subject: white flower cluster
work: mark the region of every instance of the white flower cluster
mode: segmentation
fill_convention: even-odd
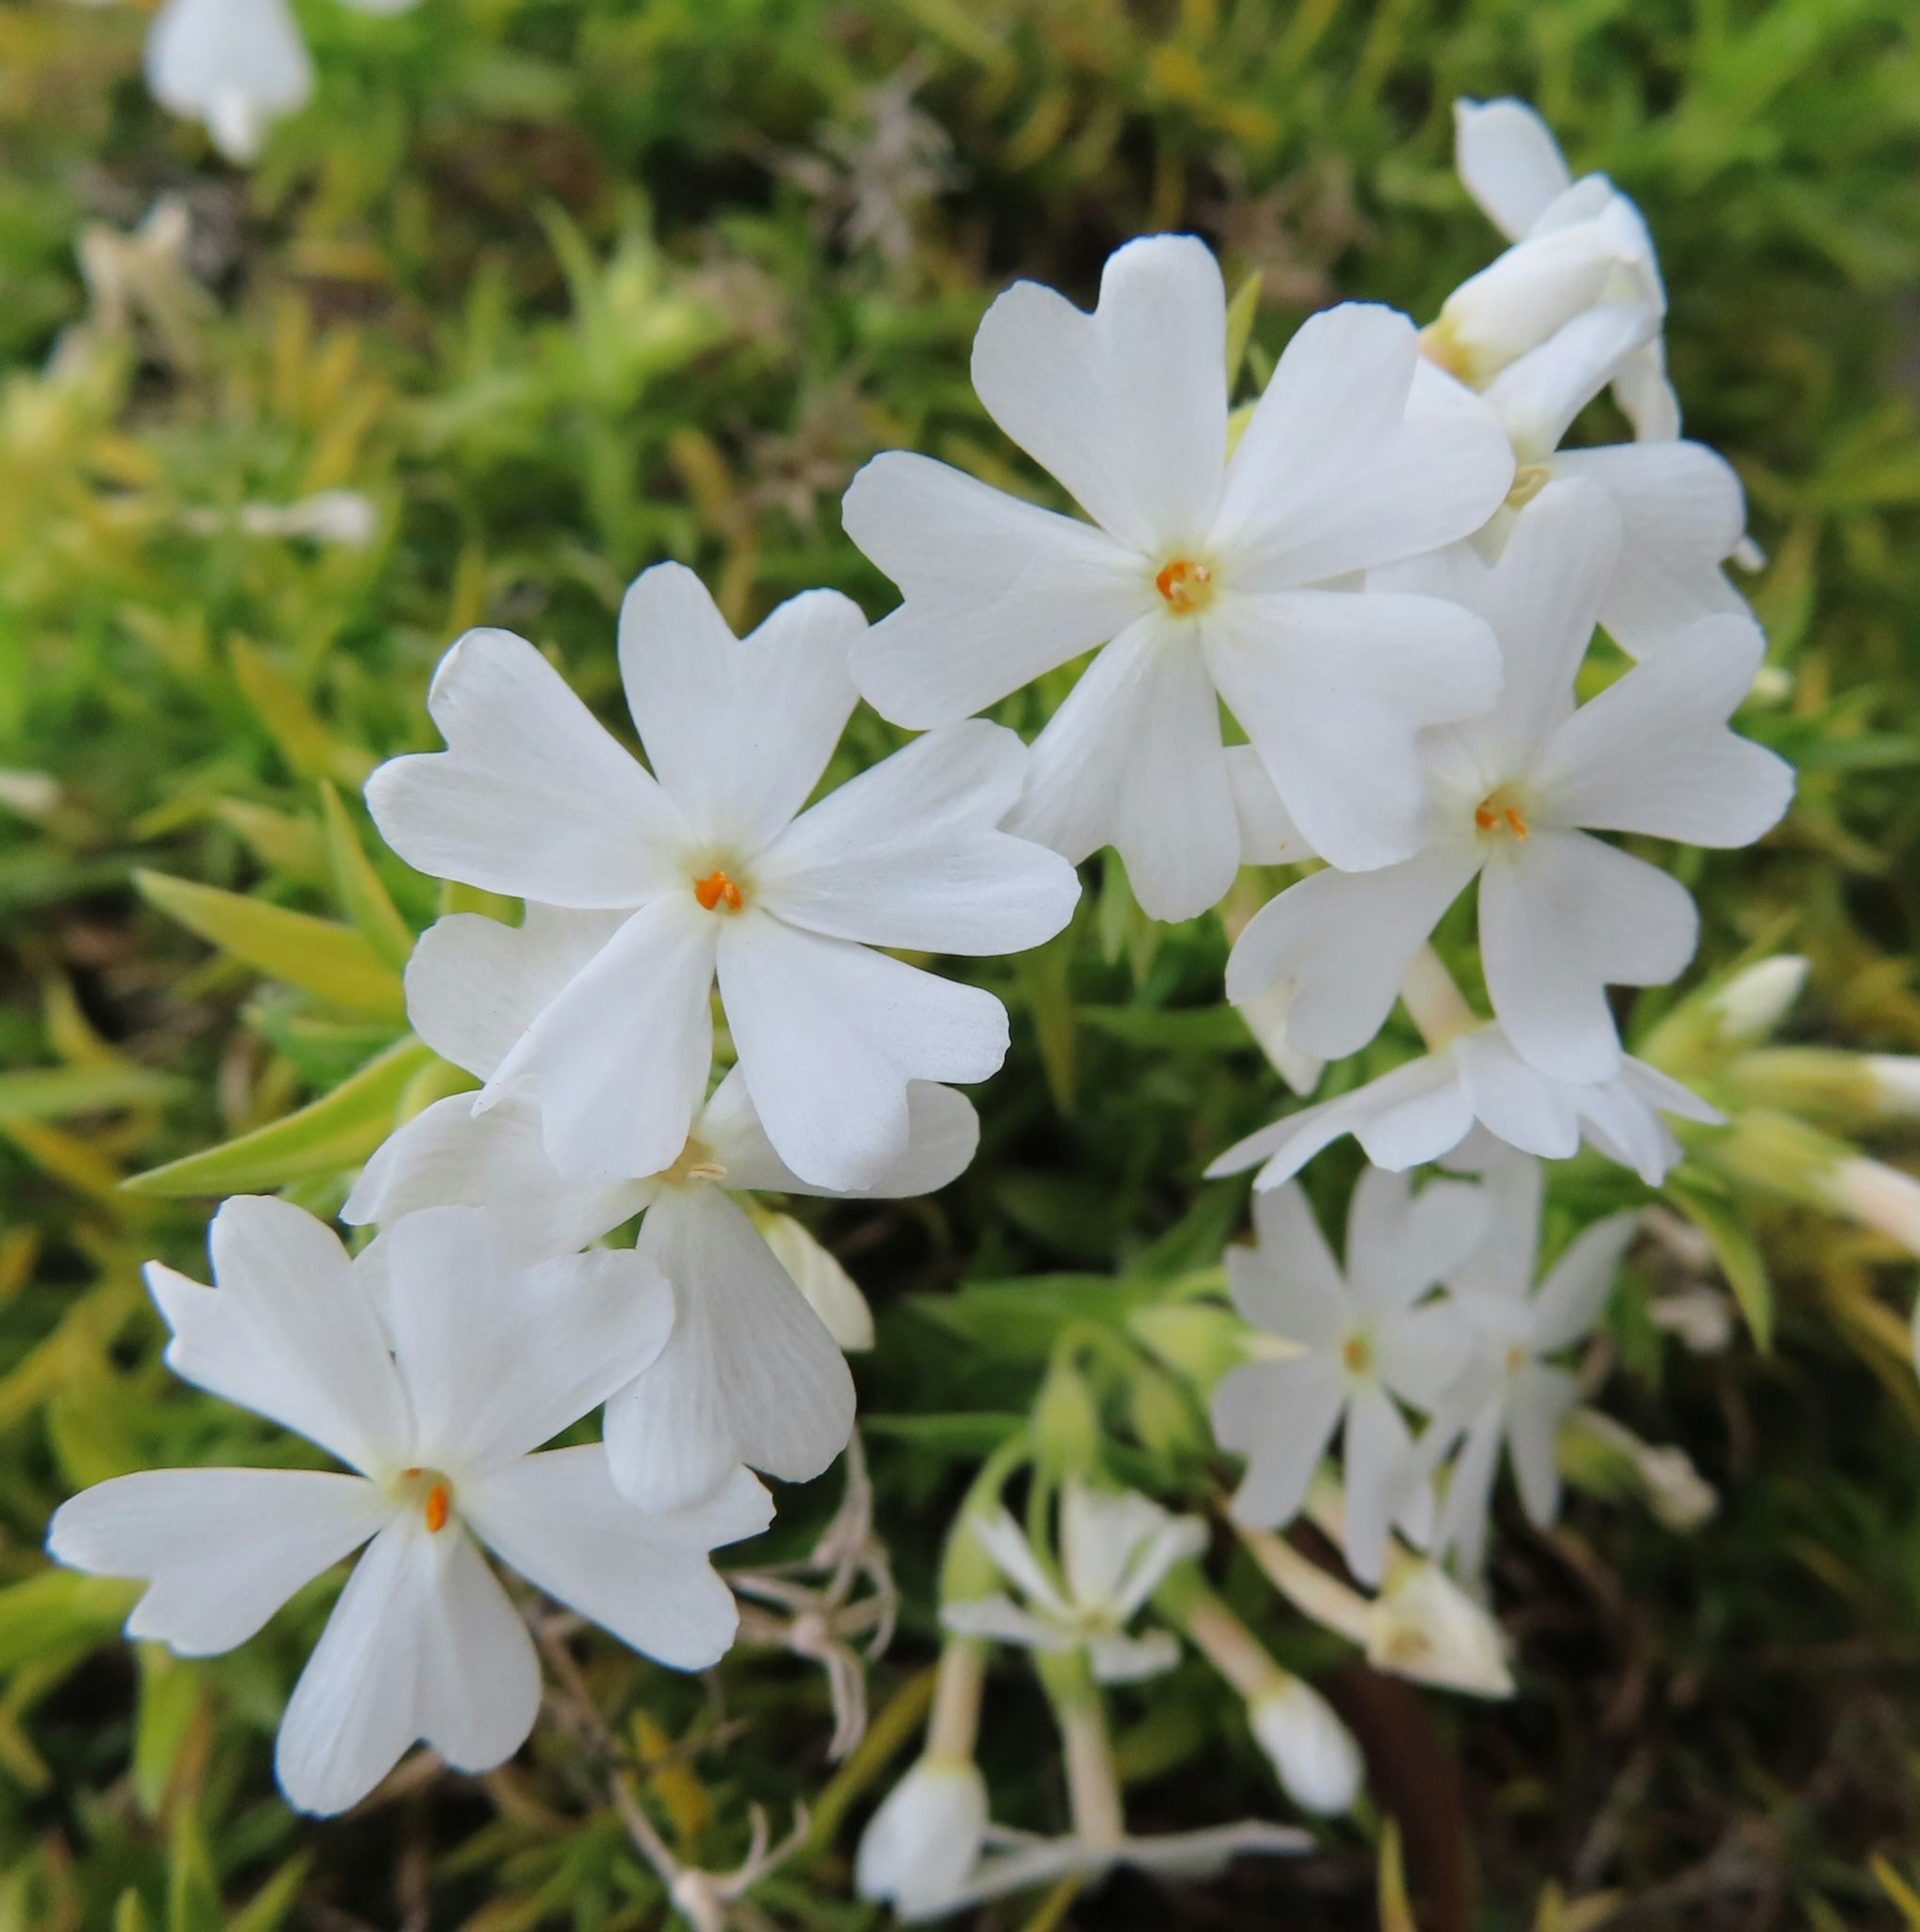
[[[520,924],[457,912],[424,934],[406,971],[408,1011],[422,1040],[481,1084],[406,1122],[366,1166],[342,1218],[378,1232],[352,1258],[313,1216],[271,1199],[229,1201],[213,1222],[214,1289],[151,1269],[177,1372],[304,1436],[352,1468],[149,1472],[102,1484],[62,1508],[49,1540],[62,1562],[148,1583],[129,1631],[202,1654],[241,1642],[304,1583],[367,1543],[286,1713],[278,1765],[293,1803],[328,1811],[357,1801],[418,1738],[465,1768],[498,1763],[526,1737],[540,1694],[532,1643],[475,1539],[546,1592],[669,1665],[708,1664],[732,1640],[736,1612],[708,1554],[765,1526],[771,1504],[754,1475],[817,1476],[849,1441],[855,1393],[842,1352],[869,1336],[859,1293],[795,1222],[756,1207],[755,1195],[909,1196],[945,1186],[972,1157],[978,1123],[952,1084],[990,1076],[1008,1046],[999,1000],[898,956],[1000,956],[1043,944],[1073,916],[1078,860],[1113,845],[1146,913],[1184,920],[1217,905],[1244,863],[1322,862],[1247,925],[1229,964],[1230,997],[1275,1010],[1299,1052],[1334,1058],[1367,1046],[1402,988],[1433,1051],[1364,1088],[1295,1113],[1221,1157],[1220,1172],[1259,1163],[1258,1245],[1230,1262],[1241,1312],[1285,1341],[1219,1386],[1217,1434],[1248,1460],[1236,1511],[1251,1532],[1289,1520],[1340,1431],[1349,1564],[1379,1582],[1393,1539],[1476,1562],[1502,1442],[1537,1518],[1555,1506],[1553,1443],[1575,1386],[1553,1359],[1595,1320],[1633,1219],[1588,1228],[1535,1288],[1541,1168],[1586,1142],[1657,1180],[1678,1150],[1661,1114],[1713,1118],[1690,1092],[1622,1053],[1607,989],[1672,980],[1694,952],[1694,909],[1678,883],[1596,832],[1733,846],[1758,837],[1787,808],[1787,767],[1729,729],[1765,648],[1723,569],[1744,542],[1739,487],[1719,458],[1682,441],[1660,355],[1663,295],[1644,226],[1604,179],[1571,182],[1538,118],[1509,102],[1461,110],[1462,172],[1514,244],[1422,330],[1387,308],[1347,304],[1301,327],[1256,404],[1230,408],[1224,284],[1203,243],[1155,236],[1111,258],[1092,314],[1029,283],[1002,294],[980,326],[972,374],[989,414],[1086,512],[1058,514],[915,454],[879,456],[848,490],[846,528],[904,596],[873,628],[844,596],[810,591],[736,638],[696,578],[671,562],[640,576],[619,616],[619,668],[644,764],[595,717],[532,644],[498,629],[464,635],[442,662],[427,701],[445,749],[394,760],[369,781],[367,805],[394,850],[424,873],[525,903]],[[1201,1530],[1137,1497],[1068,1490],[1057,1567],[992,1510],[971,1532],[1018,1592],[945,1606],[956,1641],[1012,1640],[1116,1682],[1166,1667],[1176,1640],[1125,1628],[1152,1597],[1241,1684],[1268,1747],[1325,1809],[1349,1798],[1358,1770],[1332,1718],[1235,1636],[1191,1571]],[[1341,1270],[1289,1176],[1343,1132],[1367,1150]],[[1020,1852],[978,1887],[1141,1855],[1094,1781],[1069,1851]],[[1475,1021],[1425,946],[1437,920],[1472,885],[1492,1021]],[[858,698],[922,736],[810,804]],[[973,713],[1091,651],[1095,655],[1032,746]],[[1610,385],[1640,432],[1631,444],[1560,452],[1568,426]],[[1175,1863],[1296,1841],[1251,1826],[1170,1850]],[[205,27],[220,0],[172,0],[154,56]],[[1636,661],[1609,683],[1588,653],[1598,624]],[[1393,1172],[1444,1156],[1487,1178],[1414,1183]],[[862,1864],[870,1892],[903,1864],[895,1835]],[[604,1405],[601,1442],[542,1447]],[[638,1217],[633,1246],[595,1245]]]

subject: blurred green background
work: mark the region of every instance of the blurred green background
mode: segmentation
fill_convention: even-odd
[[[840,532],[838,494],[867,454],[903,445],[1035,488],[972,396],[967,346],[985,303],[1019,274],[1091,300],[1104,254],[1137,232],[1190,227],[1260,287],[1250,382],[1312,308],[1359,296],[1426,316],[1497,244],[1451,172],[1452,99],[1517,92],[1643,207],[1668,274],[1670,358],[1689,428],[1737,466],[1769,563],[1751,585],[1775,670],[1745,724],[1800,766],[1793,814],[1758,849],[1684,861],[1705,918],[1695,977],[1781,949],[1814,962],[1793,1035],[1859,1049],[1920,1052],[1920,18],[1910,0],[431,0],[391,19],[300,0],[319,94],[243,175],[145,94],[141,6],[36,0],[0,13],[0,1930],[652,1928],[669,1910],[562,1731],[484,1781],[415,1778],[332,1826],[292,1819],[268,1772],[278,1705],[327,1606],[324,1583],[239,1654],[191,1665],[118,1643],[128,1590],[46,1569],[44,1520],[73,1488],[142,1463],[297,1458],[301,1448],[169,1383],[136,1267],[153,1253],[190,1268],[220,1192],[281,1186],[325,1212],[384,1129],[443,1077],[403,1036],[397,968],[442,894],[379,851],[357,799],[373,762],[433,742],[421,703],[432,664],[462,628],[485,620],[532,637],[612,716],[613,614],[632,574],[669,555],[699,567],[741,625],[798,588],[837,584],[878,614],[892,596]],[[1652,1440],[1682,1443],[1721,1493],[1718,1517],[1691,1538],[1586,1498],[1550,1538],[1505,1522],[1493,1582],[1519,1658],[1516,1702],[1469,1706],[1370,1676],[1236,1574],[1229,1591],[1281,1656],[1326,1680],[1367,1742],[1379,1805],[1301,1862],[1251,1864],[1175,1903],[1141,1881],[998,1908],[995,1927],[1405,1927],[1376,1884],[1382,1818],[1397,1815],[1422,1928],[1920,1926],[1920,1401],[1907,1340],[1915,1266],[1892,1242],[1808,1211],[1779,1164],[1727,1196],[1754,1332],[1703,1358],[1662,1340],[1637,1275],[1614,1307],[1609,1406]],[[939,1538],[972,1465],[1032,1396],[1065,1322],[1218,1258],[1245,1190],[1198,1182],[1206,1158],[1274,1110],[1280,1088],[1220,999],[1221,927],[1152,928],[1097,862],[1082,918],[1040,953],[981,970],[1014,1008],[1014,1055],[981,1102],[982,1158],[945,1196],[812,1217],[876,1302],[881,1345],[861,1369],[880,1514],[907,1595],[903,1635],[875,1675],[870,1744],[835,1772],[819,1672],[778,1652],[742,1651],[707,1685],[589,1646],[596,1698],[643,1762],[662,1829],[696,1863],[738,1858],[748,1802],[816,1804],[809,1847],[754,1895],[774,1924],[853,1932],[885,1916],[849,1899],[850,1848],[924,1708]],[[1194,1664],[1124,1706],[1121,1756],[1139,1828],[1207,1824],[1280,1804],[1230,1696]],[[983,1746],[999,1816],[1042,1830],[1062,1822],[1044,1704],[1015,1668],[994,1677]],[[1176,1396],[1173,1422],[1123,1417],[1137,1480],[1177,1502],[1217,1478]],[[837,1475],[785,1501],[771,1555],[801,1552],[839,1494]],[[369,527],[298,532],[280,512],[333,490],[367,500]],[[1583,1213],[1643,1198],[1628,1178],[1576,1163],[1556,1197]],[[121,240],[166,195],[187,212],[181,250]],[[867,763],[894,735],[863,712],[835,770]],[[1059,694],[1043,688],[1000,713],[1030,728]],[[238,1137],[219,1161],[122,1183]],[[1328,1198],[1353,1172],[1335,1155],[1315,1171]]]

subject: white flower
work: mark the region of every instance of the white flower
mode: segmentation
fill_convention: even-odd
[[[1616,560],[1600,592],[1598,616],[1613,638],[1636,658],[1666,645],[1702,618],[1719,614],[1750,615],[1746,602],[1727,579],[1724,565],[1741,554],[1746,531],[1744,494],[1736,473],[1718,454],[1697,442],[1668,439],[1562,451],[1559,446],[1576,418],[1622,368],[1631,364],[1658,325],[1653,313],[1628,304],[1607,303],[1583,313],[1502,370],[1481,393],[1508,434],[1518,467],[1508,502],[1469,542],[1483,555],[1496,554],[1529,502],[1555,480],[1581,480],[1605,493],[1620,518],[1622,536]]]
[[[1298,1173],[1316,1152],[1351,1132],[1374,1165],[1397,1172],[1439,1159],[1459,1149],[1478,1124],[1498,1140],[1544,1158],[1567,1159],[1585,1142],[1657,1186],[1682,1150],[1659,1115],[1669,1113],[1706,1124],[1721,1124],[1723,1116],[1694,1093],[1643,1061],[1628,1056],[1614,1078],[1584,1084],[1551,1078],[1520,1059],[1497,1024],[1483,1024],[1352,1092],[1288,1114],[1233,1146],[1208,1167],[1210,1178],[1263,1163],[1255,1187],[1276,1188]]]
[[[741,1462],[792,1481],[818,1476],[843,1449],[853,1424],[854,1388],[836,1340],[738,1198],[757,1192],[819,1194],[780,1162],[755,1114],[740,1068],[723,1079],[672,1161],[658,1172],[623,1179],[569,1179],[556,1171],[544,1149],[534,1106],[517,1090],[478,1114],[471,1094],[440,1100],[400,1130],[371,1158],[341,1212],[349,1222],[385,1224],[426,1206],[447,1203],[495,1208],[532,1252],[572,1250],[643,1214],[637,1248],[667,1277],[678,1313],[659,1358],[608,1404],[606,1432],[616,1480],[637,1503],[657,1510],[696,1501]],[[531,1019],[604,946],[619,916],[529,905],[520,928],[464,914],[443,919],[423,938],[407,970],[409,1009],[427,1043],[484,1079],[492,1076]],[[950,1089],[916,1082],[908,1088],[909,1144],[866,1192],[909,1195],[942,1187],[965,1167],[978,1141],[978,1121],[969,1102]],[[843,1321],[849,1294],[864,1313],[849,1282],[835,1304]]]
[[[987,1796],[982,1775],[972,1760],[930,1754],[921,1758],[888,1794],[867,1826],[858,1845],[855,1873],[855,1890],[864,1900],[892,1904],[903,1918],[932,1916],[943,1910],[972,1872],[978,1860],[988,1827]]]
[[[1161,1630],[1138,1638],[1128,1636],[1125,1628],[1170,1569],[1198,1554],[1206,1544],[1206,1526],[1197,1518],[1173,1516],[1136,1492],[1099,1492],[1073,1478],[1062,1489],[1060,1507],[1062,1582],[1058,1582],[1005,1509],[978,1513],[967,1519],[970,1532],[1026,1600],[1024,1608],[1003,1594],[942,1606],[942,1622],[954,1632],[1053,1652],[1085,1648],[1095,1678],[1102,1682],[1130,1682],[1158,1673],[1178,1661],[1177,1640]]]
[[[875,948],[991,955],[1040,944],[1071,917],[1078,881],[1056,854],[996,829],[1017,797],[1026,755],[1014,734],[978,720],[924,736],[802,812],[855,701],[846,656],[864,622],[846,598],[819,591],[789,600],[745,640],[735,640],[696,577],[677,564],[645,572],[628,592],[619,626],[622,677],[653,772],[619,746],[530,644],[495,629],[469,632],[442,661],[428,700],[450,748],[389,762],[368,782],[367,800],[383,834],[404,859],[427,872],[550,904],[618,915],[598,952],[549,997],[491,1075],[480,1106],[521,1090],[538,1105],[547,1154],[563,1174],[612,1180],[660,1172],[679,1156],[704,1093],[713,1050],[711,993],[716,975],[743,1078],[781,1160],[809,1184],[846,1190],[871,1186],[906,1147],[912,1082],[985,1078],[999,1067],[1008,1044],[1005,1010],[990,993],[927,974]]]
[[[307,1811],[338,1812],[365,1796],[417,1738],[462,1770],[490,1768],[517,1750],[534,1724],[541,1678],[530,1635],[475,1544],[476,1538],[536,1586],[659,1661],[691,1670],[714,1663],[732,1641],[737,1612],[707,1552],[765,1528],[771,1514],[765,1491],[742,1470],[697,1509],[648,1517],[619,1496],[599,1445],[532,1454],[636,1374],[660,1351],[672,1313],[663,1283],[644,1256],[607,1252],[530,1264],[493,1217],[472,1209],[433,1209],[398,1223],[357,1260],[311,1215],[272,1198],[227,1201],[211,1224],[212,1289],[154,1263],[147,1280],[173,1336],[166,1360],[183,1378],[309,1437],[358,1473],[205,1468],[141,1472],[102,1483],[61,1508],[48,1532],[51,1553],[75,1568],[148,1582],[127,1630],[187,1655],[217,1654],[247,1640],[295,1592],[370,1539],[295,1691],[280,1729],[276,1768],[290,1802]]]
[[[229,160],[244,164],[257,158],[272,122],[303,106],[313,94],[314,76],[311,60],[286,0],[166,0],[149,32],[144,59],[148,87],[161,104],[175,114],[202,121],[217,148]]]
[[[901,588],[906,601],[854,649],[854,675],[870,702],[896,722],[933,726],[963,717],[1097,646],[1104,649],[1037,740],[1015,828],[1077,860],[1107,843],[1119,848],[1140,904],[1160,919],[1196,915],[1220,899],[1241,860],[1232,784],[1221,740],[1221,700],[1242,725],[1301,834],[1331,862],[1361,868],[1402,858],[1418,843],[1422,814],[1414,742],[1421,727],[1482,711],[1497,688],[1496,658],[1480,625],[1447,603],[1325,586],[1333,580],[1467,536],[1493,513],[1511,481],[1511,454],[1492,418],[1465,393],[1414,382],[1419,359],[1412,326],[1388,309],[1352,304],[1310,318],[1295,335],[1229,459],[1224,284],[1210,251],[1191,236],[1136,240],[1109,258],[1092,314],[1037,284],[1017,283],[993,302],[975,338],[972,378],[994,421],[1071,493],[1091,524],[1040,509],[920,454],[883,453],[855,476],[844,503],[848,533]]]
[[[1427,1409],[1458,1370],[1468,1336],[1452,1310],[1421,1300],[1481,1237],[1487,1206],[1477,1186],[1435,1180],[1415,1196],[1407,1178],[1369,1168],[1355,1190],[1348,1222],[1345,1274],[1334,1259],[1302,1191],[1292,1185],[1256,1196],[1257,1245],[1230,1248],[1226,1261],[1234,1304],[1246,1320],[1296,1345],[1296,1354],[1236,1366],[1221,1382],[1212,1400],[1213,1430],[1222,1448],[1247,1458],[1246,1472],[1232,1504],[1236,1520],[1260,1528],[1283,1526],[1297,1514],[1335,1432],[1344,1425],[1345,1555],[1353,1574],[1370,1583],[1379,1580],[1390,1529],[1397,1522],[1424,1542],[1433,1498],[1413,1468],[1411,1436],[1395,1396]]]
[[[1550,131],[1533,109],[1508,98],[1484,104],[1463,99],[1455,103],[1457,167],[1469,194],[1513,247],[1451,295],[1426,338],[1429,354],[1477,388],[1586,310],[1604,303],[1628,303],[1664,318],[1666,300],[1652,241],[1636,207],[1602,175],[1574,180]],[[1669,441],[1679,434],[1679,414],[1655,334],[1614,375],[1615,394],[1641,440]]]
[[[1433,1468],[1456,1443],[1459,1445],[1438,1515],[1435,1552],[1456,1552],[1469,1574],[1478,1573],[1484,1561],[1491,1491],[1504,1442],[1529,1519],[1544,1528],[1556,1516],[1560,1485],[1555,1450],[1561,1426],[1579,1394],[1574,1377],[1548,1360],[1585,1337],[1598,1322],[1640,1217],[1633,1211],[1614,1215],[1584,1228],[1536,1286],[1544,1175],[1537,1160],[1508,1157],[1491,1167],[1484,1185],[1495,1209],[1483,1243],[1445,1274],[1452,1305],[1470,1326],[1472,1354],[1437,1403],[1421,1451],[1424,1466]]]
[[[1506,676],[1497,704],[1484,717],[1425,734],[1429,826],[1422,848],[1398,864],[1362,874],[1323,869],[1282,892],[1250,922],[1236,943],[1227,976],[1230,998],[1244,1000],[1283,980],[1294,984],[1288,1037],[1301,1051],[1336,1058],[1364,1048],[1385,1019],[1412,959],[1460,891],[1478,878],[1480,941],[1487,989],[1507,1037],[1529,1062],[1555,1077],[1586,1082],[1615,1077],[1622,1058],[1607,987],[1664,984],[1685,969],[1696,945],[1697,916],[1687,889],[1655,866],[1588,836],[1589,830],[1636,833],[1721,848],[1750,843],[1778,820],[1793,794],[1792,768],[1727,726],[1765,652],[1764,638],[1744,620],[1709,618],[1576,710],[1573,684],[1593,632],[1598,597],[1617,553],[1617,524],[1604,499],[1586,485],[1556,484],[1523,513],[1497,563],[1487,567],[1466,549],[1437,564],[1463,602],[1487,618],[1500,641]]]
[[[1358,1796],[1363,1778],[1363,1762],[1353,1738],[1322,1695],[1299,1678],[1285,1673],[1276,1687],[1250,1701],[1249,1714],[1252,1730],[1289,1796],[1304,1810],[1321,1815],[1336,1815],[1351,1810]]]

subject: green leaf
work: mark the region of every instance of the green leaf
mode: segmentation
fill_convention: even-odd
[[[196,1806],[181,1804],[175,1815],[169,1846],[167,1932],[221,1932],[222,1913],[219,1889],[204,1831]]]
[[[304,1852],[288,1861],[273,1874],[242,1910],[228,1919],[225,1932],[279,1932],[298,1900],[310,1870],[310,1858]]]
[[[1683,1166],[1669,1176],[1664,1190],[1670,1201],[1707,1238],[1758,1347],[1764,1353],[1772,1351],[1775,1295],[1766,1262],[1748,1215],[1736,1199],[1697,1170]]]
[[[861,1428],[866,1434],[891,1438],[957,1458],[974,1460],[989,1456],[1016,1431],[1025,1426],[1028,1418],[1023,1414],[978,1412],[941,1414],[883,1414],[862,1417]]]
[[[140,1689],[136,1715],[132,1768],[136,1798],[142,1814],[150,1819],[160,1816],[180,1759],[202,1703],[199,1680],[193,1665],[175,1658],[159,1644],[143,1643],[136,1647],[140,1671]]]
[[[62,1569],[49,1569],[0,1591],[0,1675],[9,1674],[24,1665],[48,1656],[82,1654],[117,1634],[141,1593],[142,1586],[121,1580],[95,1577]]]
[[[235,680],[290,770],[307,778],[333,778],[358,788],[376,762],[364,749],[339,741],[295,685],[254,645],[237,636],[229,640],[228,652]]]
[[[364,850],[352,820],[333,784],[322,782],[321,790],[327,844],[336,890],[342,907],[381,962],[397,972],[403,970],[414,947],[416,934],[396,908]]]
[[[1244,280],[1234,294],[1227,310],[1226,339],[1226,371],[1230,391],[1237,379],[1246,354],[1259,305],[1262,277],[1257,268]]]
[[[354,928],[276,906],[255,898],[163,874],[141,870],[134,874],[137,886],[151,904],[234,958],[269,976],[352,1012],[400,1022],[405,1017],[404,994],[399,972],[379,956],[364,936]]]
[[[189,1090],[186,1082],[171,1076],[124,1064],[100,1063],[47,1069],[24,1069],[0,1074],[0,1118],[52,1119],[169,1103]]]
[[[1083,1006],[1077,1010],[1080,1022],[1093,1030],[1133,1046],[1191,1054],[1212,1054],[1249,1049],[1254,1044],[1237,1009],[1222,1004],[1204,1008],[1161,1009],[1122,1006]]]
[[[128,1191],[146,1195],[178,1196],[270,1191],[299,1178],[337,1172],[361,1164],[404,1118],[404,1103],[417,1077],[436,1058],[424,1044],[410,1035],[390,1047],[334,1091],[295,1112],[223,1144],[130,1178],[123,1184]]]

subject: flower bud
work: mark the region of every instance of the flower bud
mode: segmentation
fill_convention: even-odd
[[[972,1760],[929,1755],[921,1759],[889,1793],[867,1826],[858,1849],[855,1887],[863,1899],[892,1903],[903,1916],[930,1916],[960,1888],[978,1861],[987,1822],[987,1796],[980,1771]]]
[[[1810,968],[1806,958],[1783,954],[1760,961],[1733,975],[1707,996],[1706,1006],[1718,1024],[1721,1038],[1729,1042],[1769,1037],[1801,994]]]
[[[1920,1180],[1902,1170],[1863,1156],[1856,1156],[1839,1161],[1824,1178],[1824,1190],[1829,1204],[1838,1212],[1886,1235],[1916,1255],[1920,1255]]]
[[[1361,1790],[1363,1773],[1362,1760],[1352,1737],[1322,1696],[1301,1679],[1282,1673],[1272,1689],[1255,1697],[1248,1706],[1251,1728],[1290,1798],[1304,1810],[1320,1815],[1334,1815],[1350,1810]]]
[[[1505,1697],[1514,1695],[1514,1686],[1506,1661],[1504,1637],[1490,1614],[1437,1564],[1428,1559],[1409,1558],[1392,1568],[1375,1605],[1366,1652],[1374,1667],[1442,1688],[1486,1696]]]

